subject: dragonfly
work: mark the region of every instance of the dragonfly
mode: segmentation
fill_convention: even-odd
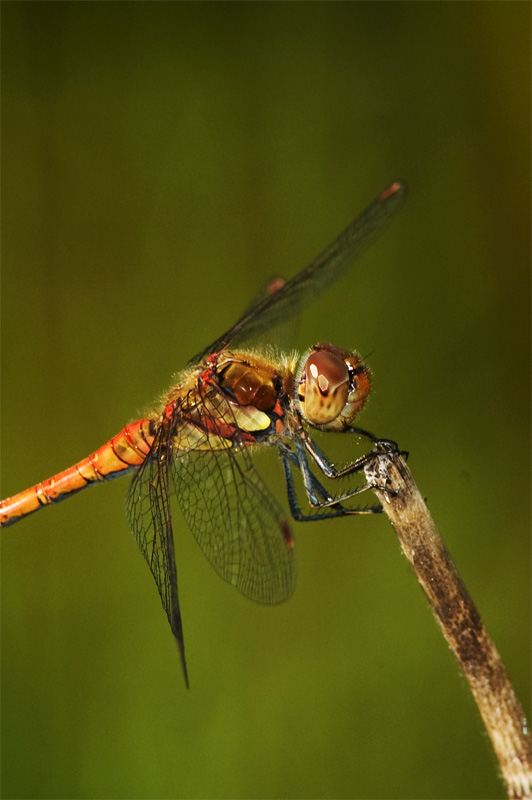
[[[253,451],[274,446],[280,457],[290,513],[295,521],[313,521],[383,510],[380,506],[357,507],[348,502],[371,487],[366,483],[332,495],[323,484],[321,476],[334,480],[361,472],[374,450],[337,469],[329,461],[312,436],[314,431],[358,434],[376,445],[387,442],[352,424],[369,397],[371,374],[360,355],[326,342],[317,343],[300,358],[295,354],[281,355],[272,348],[254,349],[244,343],[298,314],[343,273],[388,224],[406,197],[404,183],[393,182],[314,260],[289,280],[275,279],[233,326],[190,360],[156,412],[127,425],[92,454],[50,478],[0,502],[0,526],[6,527],[43,508],[58,502],[88,487],[133,471],[134,475],[126,497],[126,513],[132,533],[153,575],[177,645],[185,682],[189,686],[178,585],[170,498],[175,495],[183,515],[198,544],[218,574],[252,600],[266,605],[286,601],[295,589],[294,539],[287,515],[254,466]],[[297,475],[309,505],[302,508],[297,496]]]

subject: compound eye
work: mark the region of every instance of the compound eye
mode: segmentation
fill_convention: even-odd
[[[304,366],[302,385],[304,381],[304,402],[305,414],[310,422],[319,425],[324,425],[333,421],[340,415],[347,402],[349,391],[349,374],[345,361],[336,353],[329,350],[318,350],[311,353]],[[303,385],[299,388],[303,389]]]

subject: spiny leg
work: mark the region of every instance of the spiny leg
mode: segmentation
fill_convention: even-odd
[[[364,436],[373,441],[374,447],[371,451],[358,458],[339,469],[336,469],[333,464],[329,462],[327,458],[318,446],[309,436],[305,436],[304,441],[305,448],[313,460],[323,473],[327,477],[332,479],[344,477],[353,473],[359,472],[375,457],[377,449],[381,452],[388,450],[391,452],[398,452],[398,445],[394,442],[390,440],[382,440],[375,437],[367,432],[357,428],[347,428],[340,433],[353,433]]]
[[[382,512],[382,506],[372,506],[354,509],[346,508],[340,504],[340,500],[349,499],[372,487],[365,485],[344,496],[337,498],[331,496],[311,472],[305,458],[304,460],[305,470],[300,462],[296,454],[284,446],[280,451],[287,490],[288,501],[291,514],[296,521],[315,521],[357,514],[373,514]],[[315,513],[305,514],[301,509],[298,502],[292,471],[292,465],[297,466],[302,472],[305,489],[309,503],[315,508],[320,510]],[[318,499],[318,493],[322,499]]]
[[[299,440],[296,440],[295,444],[297,460],[297,464],[301,471],[305,488],[309,502],[314,508],[322,508],[337,504],[351,499],[368,490],[373,488],[373,485],[366,482],[362,485],[349,490],[339,495],[335,495],[325,492],[325,496],[322,500],[318,500],[312,490],[313,480],[314,476],[310,469],[306,455],[305,448],[305,444]],[[327,477],[331,477],[326,470],[322,468],[320,461],[315,461]],[[334,470],[334,467],[331,466],[320,451],[320,456],[323,456],[324,462],[327,466]],[[341,477],[337,473],[334,477]]]

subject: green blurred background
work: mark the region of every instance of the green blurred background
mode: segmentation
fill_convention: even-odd
[[[232,323],[271,273],[295,274],[389,182],[399,177],[409,182],[409,201],[387,233],[337,285],[301,318],[296,343],[300,348],[324,338],[368,354],[376,391],[360,423],[409,449],[411,468],[527,709],[530,701],[529,239],[530,169],[529,3],[37,3],[3,3],[3,390],[2,495],[15,493],[84,457],[148,407],[188,358]],[[174,643],[152,579],[129,532],[123,509],[127,478],[80,495],[3,533],[2,688],[3,798],[502,798],[494,757],[473,701],[385,518],[350,519],[296,527],[299,580],[294,599],[276,609],[255,606],[217,578],[182,522],[176,524],[180,589],[192,689],[185,691]],[[284,488],[273,453],[259,463],[281,500]]]

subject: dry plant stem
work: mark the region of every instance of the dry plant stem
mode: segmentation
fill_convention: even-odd
[[[373,459],[365,469],[367,481],[372,485],[397,534],[403,551],[410,563],[449,644],[459,662],[468,681],[494,748],[506,786],[510,798],[532,798],[532,745],[522,707],[516,696],[503,663],[461,579],[415,484],[411,473],[401,455],[378,445]]]

